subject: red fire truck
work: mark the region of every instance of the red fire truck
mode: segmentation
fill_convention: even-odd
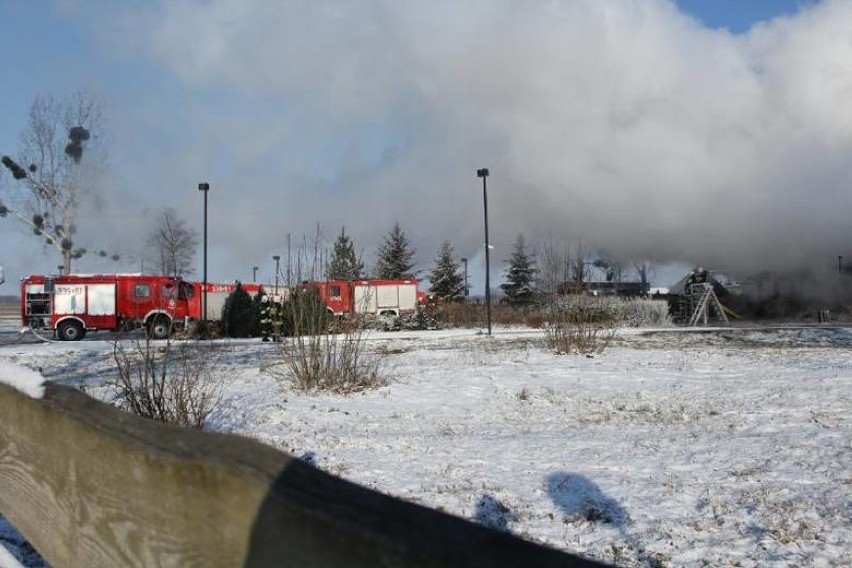
[[[404,280],[383,280],[329,281],[304,283],[302,287],[313,287],[317,289],[322,300],[334,316],[355,315],[370,315],[390,317],[401,317],[412,314],[416,311],[419,302],[423,301],[425,294],[417,289],[418,281],[414,279]]]
[[[34,329],[54,330],[59,339],[70,341],[83,339],[87,331],[145,329],[149,337],[156,339],[167,338],[174,330],[186,328],[203,317],[203,287],[201,283],[185,281],[164,276],[136,274],[95,274],[91,275],[29,276],[21,281],[21,311],[23,324]],[[207,320],[220,319],[225,299],[236,288],[236,284],[217,284],[207,283]],[[255,295],[261,287],[257,284],[244,284],[242,288]]]

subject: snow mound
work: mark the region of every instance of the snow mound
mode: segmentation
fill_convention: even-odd
[[[44,378],[40,373],[19,365],[7,363],[0,363],[0,383],[8,385],[26,395],[38,399],[42,398],[45,390],[44,385]]]

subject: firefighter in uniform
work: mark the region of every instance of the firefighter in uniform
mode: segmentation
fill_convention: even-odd
[[[274,341],[280,341],[281,327],[281,305],[270,296],[265,293],[261,299],[260,328],[262,341],[267,343],[271,339]]]
[[[283,304],[275,299],[273,299],[270,304],[270,315],[272,339],[277,342],[281,341],[283,321]]]
[[[707,282],[709,274],[708,271],[699,266],[691,272],[687,279],[685,283],[686,292],[689,293],[691,290],[691,286],[697,284],[702,284]]]
[[[262,290],[261,292],[262,296],[260,300],[261,304],[260,310],[259,329],[262,341],[265,342],[269,341],[269,335],[271,328],[269,317],[269,297]]]
[[[425,298],[417,303],[417,322],[420,329],[438,329],[439,325],[440,309],[439,298],[433,294],[427,294]]]

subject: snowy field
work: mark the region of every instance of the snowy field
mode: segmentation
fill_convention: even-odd
[[[852,544],[852,328],[796,328],[769,330],[635,330],[619,335],[606,352],[593,358],[555,355],[544,349],[540,331],[496,329],[493,338],[469,330],[375,333],[369,345],[386,353],[387,386],[350,396],[296,393],[277,372],[276,346],[255,341],[218,341],[207,345],[215,373],[224,383],[224,402],[210,420],[213,429],[250,436],[314,463],[317,467],[379,491],[509,531],[524,538],[623,566],[849,566]],[[99,385],[114,369],[111,344],[94,339],[76,343],[24,344],[7,333],[0,349],[0,360],[41,369],[47,379],[82,386],[94,396],[106,396]]]

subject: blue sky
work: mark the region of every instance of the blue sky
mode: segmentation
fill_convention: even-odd
[[[505,0],[397,4],[380,0],[361,10],[339,0],[295,5],[224,0],[116,4],[107,0],[12,1],[6,3],[0,26],[4,87],[0,92],[0,153],[14,155],[33,98],[40,93],[63,97],[80,88],[98,96],[107,108],[111,168],[89,213],[88,247],[115,246],[125,259],[117,266],[81,261],[80,271],[139,270],[146,230],[161,207],[172,207],[191,224],[200,225],[197,181],[211,182],[211,271],[213,279],[245,278],[252,265],[264,266],[259,277],[271,279],[268,258],[280,252],[287,234],[304,243],[313,241],[318,224],[325,244],[346,224],[368,262],[381,237],[399,220],[418,249],[418,261],[425,272],[446,237],[470,263],[474,285],[481,275],[481,204],[473,171],[490,166],[493,258],[505,259],[518,232],[532,240],[562,230],[572,244],[625,259],[644,258],[662,264],[739,264],[770,257],[779,236],[750,238],[751,224],[771,232],[774,220],[801,217],[804,186],[845,184],[846,118],[836,101],[843,90],[843,73],[809,74],[808,56],[843,69],[847,0],[677,0],[566,2],[517,9]],[[54,269],[58,260],[9,218],[0,220],[0,258],[9,279]],[[695,241],[681,238],[687,218],[669,204],[680,203],[709,212],[694,229]],[[827,250],[841,238],[823,228],[803,227]],[[719,253],[746,236],[758,244],[729,258]],[[742,206],[728,210],[717,195],[747,192]],[[701,179],[690,199],[672,198]],[[809,123],[785,136],[800,115]],[[848,199],[833,188],[825,199]],[[773,163],[795,170],[775,174]],[[784,199],[767,197],[780,186]],[[812,161],[804,149],[820,149]],[[659,284],[672,277],[660,269]],[[11,191],[6,175],[0,193]]]
[[[693,15],[705,25],[712,28],[726,28],[735,33],[745,32],[757,23],[769,20],[780,15],[791,15],[797,13],[800,7],[815,3],[811,0],[676,0],[680,9]]]

